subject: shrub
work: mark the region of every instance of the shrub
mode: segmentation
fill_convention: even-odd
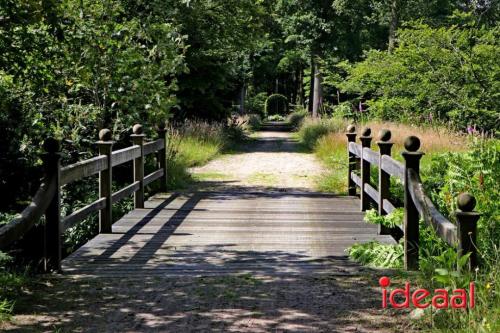
[[[250,131],[254,131],[259,129],[261,126],[261,117],[257,114],[248,114],[246,118],[246,126]]]
[[[294,111],[294,112],[290,114],[287,118],[287,122],[295,129],[299,129],[301,126],[304,120],[307,116],[308,112],[305,108],[301,107],[297,107]]]
[[[254,96],[249,97],[246,101],[245,108],[247,113],[260,115],[261,117],[265,117],[265,107],[266,101],[268,97],[267,93],[263,92],[261,92]]]
[[[265,104],[265,114],[269,116],[276,115],[285,115],[288,111],[288,102],[287,98],[283,95],[279,94],[273,94],[268,97]]]

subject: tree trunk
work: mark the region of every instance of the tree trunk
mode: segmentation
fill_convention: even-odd
[[[313,104],[312,118],[317,118],[322,105],[323,100],[322,81],[322,77],[321,72],[320,65],[316,63],[315,65],[314,76],[314,85]]]
[[[239,110],[241,115],[243,115],[245,112],[245,100],[246,90],[246,86],[244,83],[241,88],[240,95],[240,106]]]
[[[400,8],[400,0],[392,0],[391,3],[391,19],[390,24],[389,31],[388,52],[392,52],[395,46],[396,32],[398,28],[399,24]]]
[[[298,73],[298,89],[297,93],[298,99],[297,104],[302,106],[303,108],[305,99],[304,92],[303,80],[304,70],[303,68],[299,68]]]
[[[315,77],[315,67],[314,56],[315,55],[311,54],[310,69],[310,85],[308,103],[308,109],[309,113],[312,113],[313,111],[313,101]]]

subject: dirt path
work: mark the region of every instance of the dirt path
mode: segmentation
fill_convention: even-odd
[[[190,169],[198,181],[196,185],[198,189],[215,189],[219,190],[240,188],[241,189],[269,190],[284,189],[302,191],[314,191],[316,178],[325,170],[311,153],[300,152],[300,146],[297,141],[292,138],[292,134],[288,132],[278,132],[266,131],[256,133],[248,144],[244,145],[241,150],[233,154],[228,154],[211,162],[204,166]]]

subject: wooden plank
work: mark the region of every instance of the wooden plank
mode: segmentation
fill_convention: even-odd
[[[45,212],[51,202],[51,198],[56,194],[56,179],[57,175],[55,175],[49,179],[44,179],[29,205],[9,223],[0,227],[0,248],[2,249],[7,247],[14,242],[20,239],[28,231],[32,228]]]
[[[156,152],[163,149],[164,147],[164,139],[159,139],[151,142],[145,143],[143,147],[144,151],[144,155],[146,156],[148,155]]]
[[[103,170],[107,169],[107,156],[96,156],[96,157],[86,160],[75,163],[61,168],[61,185],[65,185],[77,180],[94,175]]]
[[[144,186],[146,186],[151,183],[158,179],[160,179],[164,174],[164,170],[162,169],[160,169],[144,177]]]
[[[350,142],[349,145],[349,152],[350,152],[361,158],[362,153],[362,148],[361,144],[358,144],[354,142]]]
[[[383,202],[383,208],[386,213],[389,214],[397,208],[389,201],[390,200],[384,199]]]
[[[451,246],[457,246],[458,240],[457,227],[442,215],[427,196],[425,194],[422,183],[419,176],[411,169],[408,176],[409,187],[408,185],[409,192],[416,207],[421,217],[428,225],[432,227],[439,237],[445,241]]]
[[[366,193],[376,202],[378,202],[379,198],[379,192],[373,187],[370,184],[366,183],[364,187],[365,193]]]
[[[359,187],[361,187],[361,179],[358,175],[353,172],[352,174],[351,172],[351,177],[355,184]]]
[[[390,175],[393,176],[398,177],[404,184],[404,165],[400,162],[395,160],[389,156],[388,155],[384,155],[381,159],[381,166],[382,170],[383,170]]]
[[[120,150],[114,151],[112,153],[112,165],[113,167],[133,160],[141,155],[141,150],[140,146],[136,145],[129,147]]]
[[[101,198],[99,199],[84,207],[83,207],[69,215],[65,217],[62,221],[62,226],[63,232],[72,227],[87,217],[91,214],[105,208],[106,206],[106,198]]]
[[[136,181],[131,184],[112,194],[112,200],[113,204],[114,204],[133,194],[139,187],[139,181]]]
[[[363,150],[362,158],[369,163],[378,167],[380,156],[380,155],[378,152],[374,151],[369,148],[365,147]]]

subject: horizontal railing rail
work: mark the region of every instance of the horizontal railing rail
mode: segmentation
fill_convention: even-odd
[[[371,207],[376,207],[380,215],[385,215],[394,211],[398,206],[390,201],[390,178],[395,177],[402,182],[404,189],[404,223],[403,228],[388,229],[382,226],[379,227],[379,234],[391,234],[397,239],[404,238],[405,269],[418,269],[419,227],[420,218],[434,230],[437,235],[451,246],[456,247],[460,255],[470,253],[470,266],[474,268],[477,264],[477,256],[476,239],[477,229],[476,225],[480,215],[473,211],[475,206],[475,198],[463,192],[457,199],[459,210],[455,214],[457,224],[453,223],[440,213],[425,192],[419,171],[420,161],[424,154],[419,151],[421,141],[416,137],[412,136],[406,139],[405,144],[406,151],[402,153],[405,163],[392,159],[391,154],[392,142],[390,142],[391,134],[390,130],[382,130],[379,135],[378,152],[371,149],[371,129],[365,128],[360,137],[361,145],[355,142],[357,137],[356,128],[351,125],[347,129],[349,166],[348,171],[348,189],[349,195],[356,195],[359,187],[360,208],[363,212]],[[378,184],[372,184],[370,178],[371,165],[378,169]]]
[[[99,212],[99,233],[112,233],[112,205],[134,194],[134,208],[144,208],[144,187],[161,178],[160,191],[165,191],[167,179],[166,160],[167,141],[165,125],[158,126],[158,139],[150,142],[144,142],[145,137],[142,126],[138,124],[133,127],[132,146],[114,151],[111,131],[106,129],[100,130],[98,145],[100,155],[95,157],[66,166],[60,167],[60,146],[58,141],[50,138],[43,144],[47,153],[43,156],[45,174],[40,186],[31,203],[14,219],[0,228],[0,249],[4,249],[23,237],[41,218],[45,213],[44,240],[44,270],[61,270],[61,237],[63,232],[95,213]],[[61,216],[60,204],[61,186],[98,174],[99,174],[99,198],[64,217]],[[133,171],[134,179],[132,183],[113,193],[112,192],[112,168],[128,162],[133,162]],[[157,169],[149,174],[144,176],[145,157],[156,153]]]

